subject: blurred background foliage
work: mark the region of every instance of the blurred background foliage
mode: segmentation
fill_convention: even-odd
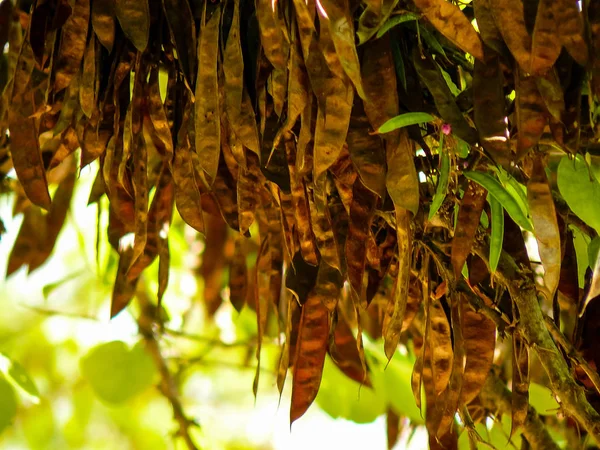
[[[79,177],[67,222],[47,263],[28,275],[24,267],[0,285],[3,307],[0,322],[0,448],[13,449],[173,449],[186,448],[179,437],[169,401],[159,392],[160,374],[138,331],[139,304],[135,302],[113,320],[109,320],[111,292],[118,258],[101,233],[96,256],[96,205],[87,206],[87,198],[98,167],[85,168]],[[401,433],[395,448],[425,448],[427,439],[422,416],[413,399],[410,382],[414,358],[410,349],[401,347],[388,366],[381,342],[365,342],[366,357],[371,370],[373,388],[362,386],[345,376],[327,357],[317,401],[303,418],[289,428],[290,386],[288,382],[280,400],[275,386],[279,350],[274,323],[263,344],[260,384],[256,401],[251,391],[255,369],[256,313],[246,306],[239,314],[226,300],[211,320],[205,316],[202,301],[202,278],[194,276],[204,242],[176,215],[171,231],[171,280],[163,301],[165,325],[158,333],[161,352],[180,389],[184,413],[199,425],[190,428],[191,434],[203,449],[228,449],[357,448],[386,449],[386,431]],[[12,217],[14,194],[0,195],[0,217],[8,230],[0,242],[0,271],[5,273],[7,261],[23,217]],[[505,416],[501,421],[476,425],[480,436],[498,448],[520,448],[519,435],[510,436],[510,418]],[[540,414],[555,415],[557,405],[548,389],[534,383],[530,389],[530,401]],[[157,287],[158,260],[145,273],[143,288],[154,292]],[[466,431],[459,440],[460,448],[470,448]],[[401,416],[400,427],[390,427],[389,417]],[[566,442],[556,435],[557,443],[566,449]],[[108,217],[99,216],[101,230]]]
[[[169,403],[158,391],[159,376],[151,356],[146,352],[136,324],[139,307],[135,303],[110,322],[110,297],[118,258],[101,235],[99,256],[96,261],[96,206],[85,206],[97,167],[83,169],[77,184],[70,214],[58,240],[53,254],[43,266],[29,274],[24,267],[0,285],[3,311],[0,317],[0,396],[0,448],[62,449],[73,448],[98,449],[154,449],[185,448],[184,443],[174,435],[177,429]],[[256,402],[251,392],[255,366],[256,317],[248,307],[238,313],[225,301],[213,320],[206,320],[200,298],[203,287],[193,273],[202,245],[177,216],[171,230],[171,281],[163,302],[167,319],[160,341],[163,354],[181,387],[181,397],[185,413],[201,425],[190,429],[202,448],[251,449],[301,448],[324,439],[307,430],[326,431],[332,442],[371,442],[378,448],[385,448],[386,391],[404,388],[406,410],[418,415],[408,383],[411,365],[403,367],[401,358],[393,362],[405,371],[387,371],[380,392],[375,393],[342,375],[333,364],[327,364],[317,405],[290,432],[288,415],[290,390],[286,388],[280,405],[275,382],[275,372],[279,355],[275,335],[263,344],[261,381]],[[0,242],[0,271],[5,273],[7,261],[23,216],[12,217],[13,195],[2,195],[0,199],[0,216],[8,230]],[[145,285],[148,290],[156,290],[157,262],[146,271]],[[32,382],[33,390],[15,373],[14,366]]]

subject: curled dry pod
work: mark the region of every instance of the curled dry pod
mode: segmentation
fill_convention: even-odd
[[[90,13],[90,0],[76,0],[71,14],[66,21],[61,30],[61,36],[59,48],[53,71],[54,79],[54,91],[58,92],[67,87],[80,69],[81,62],[83,58],[86,46],[88,26]]]
[[[146,104],[149,121],[145,121],[144,125],[150,135],[152,142],[163,159],[170,166],[173,158],[173,139],[166,113],[160,94],[159,77],[159,72],[158,67],[154,66],[150,70],[148,81],[146,85]]]
[[[134,1],[128,0],[115,0],[115,9],[116,15],[123,31],[126,36],[140,52],[144,51],[148,45],[150,26],[150,21],[149,0],[138,0]]]
[[[474,65],[473,86],[474,119],[478,132],[480,141],[486,151],[490,153],[495,160],[504,167],[508,169],[512,156],[508,135],[507,125],[505,121],[506,113],[505,97],[503,89],[504,81],[500,65],[499,56],[491,55],[492,51],[487,50],[485,62],[476,60]]]
[[[312,229],[315,237],[315,241],[321,257],[331,266],[341,271],[341,265],[340,256],[338,250],[338,245],[332,222],[331,214],[327,205],[324,192],[315,191],[309,194],[309,206],[311,218]]]
[[[371,134],[371,126],[367,117],[364,112],[361,99],[355,98],[347,139],[348,148],[352,162],[359,174],[363,184],[384,200],[386,193],[386,156],[384,144],[382,140],[379,136]]]
[[[536,82],[534,77],[526,75],[523,71],[519,70],[515,78],[516,102],[515,100],[518,132],[517,151],[517,159],[524,155],[530,148],[537,144],[542,135],[547,122],[547,115],[545,103],[537,87]]]
[[[137,65],[135,75],[132,101],[130,105],[131,117],[131,136],[133,171],[133,188],[135,207],[135,218],[134,249],[132,259],[132,264],[142,255],[147,239],[148,206],[149,198],[148,176],[147,172],[148,158],[148,152],[142,130],[145,104],[144,95],[144,86],[147,73],[147,67],[141,63]]]
[[[79,90],[79,103],[83,112],[88,118],[91,117],[96,107],[99,83],[99,78],[97,78],[97,73],[99,62],[97,54],[95,37],[92,35],[89,40],[87,48],[84,55],[80,89]]]
[[[471,309],[471,308],[461,295],[461,327],[466,361],[465,362],[462,389],[460,395],[460,404],[468,404],[479,394],[487,378],[493,363],[496,339],[496,327],[493,321],[482,314]]]
[[[330,346],[329,353],[333,360],[340,370],[350,378],[362,384],[372,386],[368,377],[368,373],[364,371],[360,356],[358,351],[356,339],[343,314],[339,314],[338,319],[334,331],[334,346]]]
[[[92,0],[91,21],[93,29],[101,45],[107,49],[110,54],[113,48],[115,37],[115,0]]]
[[[51,203],[44,165],[42,160],[37,137],[37,120],[33,116],[33,103],[25,100],[25,91],[29,83],[34,64],[34,55],[29,41],[24,39],[16,65],[11,100],[11,106],[8,110],[8,126],[11,137],[11,155],[15,171],[28,199],[36,205],[48,210]]]
[[[363,89],[359,60],[355,45],[355,39],[354,24],[348,0],[324,0],[321,2],[322,8],[319,10],[321,23],[329,26],[329,31],[342,67],[344,71],[355,87],[358,94],[362,99],[366,99],[366,95]]]
[[[550,186],[547,179],[542,154],[536,153],[533,160],[532,174],[527,184],[527,192],[529,207],[533,221],[536,239],[540,256],[544,269],[544,291],[548,301],[552,302],[559,283],[561,270],[561,242],[555,207]]]
[[[485,205],[485,200],[488,192],[480,185],[469,180],[467,187],[460,205],[454,237],[452,241],[451,259],[455,274],[459,276],[466,260],[471,251],[476,232],[480,222],[481,214]]]
[[[260,165],[257,155],[246,151],[246,167],[240,167],[238,172],[237,189],[237,203],[239,230],[241,234],[246,234],[255,219],[255,211],[260,202],[260,191],[265,181],[264,177],[260,169]]]
[[[302,256],[306,262],[315,266],[318,264],[317,249],[310,221],[310,212],[307,195],[306,187],[303,179],[298,174],[296,168],[296,154],[294,146],[286,146],[288,166],[290,175],[290,184],[292,196],[292,200],[295,213],[295,219],[297,236]]]
[[[458,294],[453,300],[451,308],[451,319],[453,346],[453,361],[449,383],[445,390],[440,396],[440,408],[435,419],[438,421],[436,431],[436,436],[443,436],[449,432],[453,424],[455,415],[460,405],[460,399],[464,381],[465,361],[466,350],[462,330],[461,306],[463,302],[460,300],[462,296]]]
[[[557,20],[553,5],[558,3],[552,0],[541,0],[537,8],[537,15],[535,20],[535,24],[532,36],[532,42],[530,72],[535,75],[543,75],[553,66],[561,51],[560,32],[556,33],[562,27]]]
[[[229,120],[229,124],[236,138],[247,148],[260,156],[260,149],[258,131],[255,116],[247,90],[244,83],[244,64],[240,36],[240,0],[235,0],[232,22],[223,57],[223,68],[225,83],[225,110]]]
[[[349,214],[349,226],[345,249],[347,263],[348,279],[352,288],[361,300],[366,303],[366,286],[363,282],[363,277],[365,273],[365,265],[366,261],[368,240],[377,202],[377,196],[365,187],[360,180],[356,180],[353,186],[353,192],[352,201]]]
[[[208,186],[212,185],[217,175],[221,145],[218,79],[217,63],[219,51],[219,38],[221,11],[219,6],[214,10],[208,19],[205,4],[200,31],[200,38],[198,42],[198,69],[195,92],[195,146],[199,161],[199,165],[203,172],[201,176],[205,178]]]
[[[434,382],[435,394],[438,395],[446,389],[450,380],[452,370],[453,354],[450,324],[440,300],[430,302],[428,317],[430,328],[428,338],[429,341],[428,348],[431,353],[431,368]]]
[[[432,24],[437,30],[465,52],[469,53],[479,60],[483,60],[483,46],[480,37],[471,24],[470,21],[459,7],[444,0],[414,0],[415,5],[422,11],[424,15]]]
[[[293,382],[290,412],[290,422],[292,423],[303,415],[315,399],[320,385],[327,348],[327,341],[329,333],[329,326],[328,311],[319,297],[315,292],[311,292],[308,296],[306,303],[302,306],[302,313],[299,327],[293,376]]]
[[[192,152],[187,131],[187,122],[189,119],[189,103],[188,110],[184,113],[184,117],[178,137],[177,147],[175,151],[173,166],[173,178],[175,185],[175,203],[178,211],[184,221],[198,232],[204,233],[204,221],[202,210],[201,197],[199,187],[201,181],[196,179],[196,175],[192,161]]]
[[[239,312],[241,311],[246,301],[248,286],[248,270],[246,261],[247,255],[245,240],[240,234],[235,239],[235,245],[233,255],[229,264],[229,279],[230,301],[234,308]]]
[[[401,209],[396,209],[396,226],[398,245],[398,274],[395,281],[394,290],[393,294],[390,298],[385,312],[386,316],[383,328],[384,347],[387,358],[390,360],[396,351],[399,342],[408,301],[408,294],[410,277],[411,249],[410,218],[408,212]]]
[[[399,115],[399,103],[396,76],[389,35],[385,35],[381,38],[370,43],[363,62],[363,82],[368,99],[364,104],[364,109],[373,129],[377,129],[387,121]],[[397,130],[384,135],[387,170],[385,177],[386,188],[396,208],[403,208],[415,214],[419,207],[419,183],[413,159],[414,155],[414,147],[405,130]]]
[[[188,87],[191,86],[196,62],[196,32],[194,18],[188,0],[162,0],[163,11],[166,17],[172,41],[177,52],[177,58],[181,69],[185,77]]]
[[[158,180],[150,208],[148,213],[147,232],[147,237],[143,253],[132,265],[127,275],[130,280],[138,278],[143,270],[150,265],[159,254],[162,245],[161,240],[166,239],[166,234],[170,226],[174,199],[174,186],[172,182],[172,177],[167,166],[163,165]]]
[[[496,24],[507,46],[522,70],[526,72],[530,70],[532,39],[526,27],[523,0],[489,0],[489,4]]]

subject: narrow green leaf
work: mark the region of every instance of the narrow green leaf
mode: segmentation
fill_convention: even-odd
[[[33,381],[24,368],[24,367],[15,361],[11,361],[11,364],[8,370],[7,375],[22,389],[28,394],[34,398],[39,399],[39,391]]]
[[[396,75],[397,78],[401,83],[405,91],[407,90],[407,85],[406,72],[403,58],[399,42],[396,40],[390,40]]]
[[[498,200],[491,195],[488,199],[490,204],[491,214],[491,227],[490,246],[489,261],[490,269],[493,274],[496,271],[502,250],[504,233],[504,209]]]
[[[436,52],[445,57],[447,56],[442,46],[437,38],[425,27],[420,27],[419,31],[422,38],[430,49]]]
[[[598,256],[600,249],[600,236],[596,236],[589,244],[588,249],[589,266],[594,270]]]
[[[485,188],[492,196],[496,198],[516,223],[522,228],[533,233],[533,226],[531,221],[523,211],[513,196],[493,177],[489,173],[469,171],[463,174],[469,179],[476,182]]]
[[[449,176],[450,160],[449,156],[447,152],[442,152],[441,157],[441,164],[440,173],[438,178],[438,182],[429,213],[429,221],[436,214],[445,199],[448,187]],[[440,143],[440,147],[442,146],[443,142],[443,137]]]
[[[376,37],[379,38],[382,36],[395,26],[408,21],[418,20],[419,16],[410,12],[400,15],[396,15],[392,17],[381,27],[377,33]]]
[[[413,112],[409,113],[401,114],[387,121],[382,125],[378,128],[377,133],[387,133],[395,130],[401,128],[417,124],[429,122],[433,121],[434,117],[427,113],[419,112]]]

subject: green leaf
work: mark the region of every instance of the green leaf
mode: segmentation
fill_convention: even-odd
[[[500,182],[511,196],[515,199],[525,216],[529,217],[529,205],[527,195],[527,188],[513,177],[501,167],[497,166],[492,166]]]
[[[401,15],[396,15],[392,17],[381,27],[377,33],[376,37],[380,38],[391,29],[397,25],[405,22],[410,21],[418,20],[419,16],[413,13],[409,12]]]
[[[487,229],[490,225],[490,220],[485,210],[481,212],[480,223],[481,224],[483,228]]]
[[[490,269],[493,274],[496,271],[502,250],[504,233],[504,210],[502,206],[495,197],[491,196],[487,198],[490,204],[491,214],[491,225],[490,246],[489,261]]]
[[[387,133],[403,127],[423,123],[434,121],[434,117],[429,114],[421,112],[413,112],[409,113],[401,114],[387,121],[382,125],[381,125],[377,131],[379,133]]]
[[[569,228],[573,233],[573,242],[576,254],[577,261],[578,281],[579,287],[583,288],[585,284],[585,274],[589,265],[589,255],[588,246],[590,243],[590,238],[577,227],[570,224]]]
[[[8,370],[6,375],[11,379],[24,391],[31,396],[39,400],[39,392],[35,384],[26,371],[22,365],[15,361],[11,360]]]
[[[600,236],[597,236],[589,243],[588,250],[589,266],[593,269],[594,269],[597,261],[598,255],[600,248]]]
[[[0,374],[0,433],[9,426],[10,426],[13,421],[17,411],[17,402],[15,393],[13,388],[4,376]]]
[[[123,341],[112,341],[93,348],[81,361],[82,374],[87,378],[97,396],[102,400],[111,404],[117,404],[125,402],[136,396],[151,386],[155,375],[155,367],[151,358],[145,350],[141,341],[130,350]]]
[[[561,159],[558,169],[557,178],[558,187],[561,194],[573,212],[586,223],[600,233],[600,209],[593,206],[600,204],[600,182],[593,176],[583,158],[579,156],[572,160],[566,156]]]
[[[358,423],[370,423],[386,412],[386,402],[385,393],[366,387],[361,387],[360,384],[344,375],[328,356],[325,362],[321,384],[315,400],[322,410],[334,418],[342,418]]]
[[[553,396],[552,391],[546,387],[532,382],[529,387],[529,399],[530,403],[540,415],[556,415],[559,408],[559,405]]]
[[[455,97],[459,95],[461,91],[456,85],[452,79],[449,73],[442,69],[441,71],[442,75],[446,82],[452,93]]]
[[[450,160],[448,152],[442,151],[441,154],[441,164],[436,191],[433,197],[429,213],[429,221],[436,214],[445,199],[448,187]],[[440,142],[440,149],[443,145],[443,136]]]
[[[593,155],[589,153],[585,153],[585,160],[589,166],[592,173],[595,176],[596,180],[600,182],[600,156]]]
[[[501,204],[511,217],[520,227],[528,231],[533,232],[533,227],[530,219],[525,214],[515,199],[513,195],[509,194],[505,188],[493,177],[489,173],[469,171],[463,174],[469,179],[476,182],[482,186]]]
[[[457,137],[457,142],[458,140],[457,147],[457,153],[459,157],[463,159],[467,158],[470,152],[470,146],[468,143],[461,139]]]

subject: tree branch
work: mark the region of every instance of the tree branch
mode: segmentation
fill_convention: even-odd
[[[577,351],[573,346],[566,338],[550,317],[544,316],[547,328],[556,342],[561,346],[568,356],[575,364],[579,365],[588,377],[596,389],[596,390],[600,395],[600,377],[596,371],[589,364]]]
[[[161,377],[160,390],[163,395],[170,403],[173,411],[174,419],[179,424],[179,430],[178,434],[183,438],[188,450],[199,450],[190,434],[190,427],[197,425],[194,421],[190,419],[185,415],[179,396],[177,384],[168,367],[166,361],[162,355],[159,344],[154,333],[153,328],[156,316],[156,308],[149,300],[148,295],[144,289],[142,280],[140,280],[140,286],[136,294],[141,308],[141,312],[137,320],[139,331],[145,341],[147,350],[152,357]]]
[[[511,415],[511,392],[507,389],[506,385],[498,376],[495,369],[493,367],[480,393],[480,398],[484,407],[491,411],[495,411],[501,414]],[[523,434],[533,449],[548,450],[559,450],[558,445],[554,442],[534,408],[530,404],[528,411],[527,416],[523,425]]]
[[[600,444],[600,415],[591,405],[587,399],[584,388],[575,381],[565,360],[559,351],[549,331],[540,306],[535,286],[532,280],[519,269],[510,255],[502,251],[500,261],[494,276],[498,282],[505,286],[516,305],[519,313],[519,318],[516,331],[524,338],[528,345],[536,354],[550,381],[550,388],[558,399],[565,413],[576,421]],[[488,258],[489,248],[482,242],[477,242],[473,247],[473,251],[489,266]],[[452,273],[442,261],[438,261],[438,266],[450,280],[451,284],[455,287],[457,282]],[[494,314],[486,314],[498,324],[498,317]],[[427,247],[431,252],[436,253],[428,244]],[[484,313],[491,311],[482,308]],[[441,257],[440,253],[436,255],[437,259]]]
[[[528,277],[523,276],[513,259],[503,250],[495,276],[498,281],[506,286],[519,312],[518,331],[535,353],[548,376],[551,389],[560,402],[566,414],[578,421],[596,441],[600,443],[600,414],[591,406],[586,397],[584,388],[575,381],[562,355],[559,351],[546,326],[546,322],[539,303],[535,286]],[[483,245],[477,245],[473,250],[487,263],[487,248]]]

